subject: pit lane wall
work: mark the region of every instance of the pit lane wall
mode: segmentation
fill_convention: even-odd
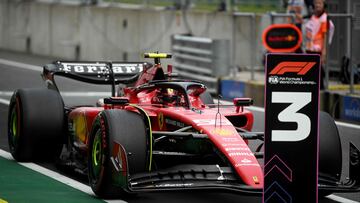
[[[56,3],[56,1],[42,0],[0,0],[0,49],[26,52],[38,55],[51,56],[69,60],[122,60],[137,61],[142,60],[141,53],[148,51],[171,51],[171,35],[176,34],[192,34],[199,37],[205,37],[213,39],[232,39],[234,30],[236,41],[234,59],[230,61],[240,67],[250,67],[251,54],[256,55],[258,67],[262,67],[261,61],[263,54],[263,50],[261,42],[261,30],[270,23],[269,16],[264,20],[262,16],[256,16],[256,38],[258,42],[255,49],[256,53],[250,53],[251,47],[251,37],[255,35],[249,30],[252,20],[246,17],[234,19],[236,26],[233,31],[233,18],[230,13],[222,12],[212,12],[190,11],[185,13],[180,11],[162,9],[137,7],[113,4],[86,5],[77,3]]]
[[[340,89],[335,86],[330,86],[328,91],[320,91],[320,110],[325,111],[332,115],[335,118],[343,121],[357,123],[355,124],[360,124],[360,95],[348,95],[349,89]],[[248,97],[253,98],[255,107],[256,106],[264,107],[264,82],[254,81],[241,81],[229,78],[225,78],[220,81],[219,92],[225,100],[231,100],[235,97]]]

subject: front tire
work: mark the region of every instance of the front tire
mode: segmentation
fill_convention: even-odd
[[[147,158],[147,147],[146,127],[142,118],[139,114],[133,112],[122,110],[105,110],[99,114],[94,123],[89,143],[89,154],[88,159],[89,179],[90,185],[95,194],[102,198],[116,198],[126,194],[127,182],[128,174],[133,174],[139,172],[144,172],[146,168]],[[114,156],[114,152],[120,153],[118,157],[120,164],[113,166],[117,162]],[[125,159],[127,164],[123,165]]]

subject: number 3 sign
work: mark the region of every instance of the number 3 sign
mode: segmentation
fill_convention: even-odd
[[[268,54],[266,58],[266,92],[265,115],[265,153],[264,168],[265,180],[263,202],[290,202],[294,203],[313,202],[317,202],[317,191],[318,127],[319,83],[320,55],[288,54]]]

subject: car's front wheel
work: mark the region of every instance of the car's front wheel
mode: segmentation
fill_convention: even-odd
[[[145,171],[147,162],[147,130],[142,117],[138,114],[133,112],[122,110],[105,110],[98,115],[94,122],[92,132],[90,136],[89,145],[88,168],[90,186],[96,195],[103,198],[115,198],[126,194],[127,182],[127,175]]]

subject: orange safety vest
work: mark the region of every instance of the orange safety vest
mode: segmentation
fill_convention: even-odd
[[[329,43],[330,45],[333,36],[334,30],[334,26],[333,24],[330,20],[328,25],[327,20],[327,15],[328,14],[324,13],[319,17],[312,15],[311,19],[307,22],[305,26],[306,37],[306,49],[307,51],[318,52],[322,52],[322,51],[325,47],[324,40],[329,29]]]

